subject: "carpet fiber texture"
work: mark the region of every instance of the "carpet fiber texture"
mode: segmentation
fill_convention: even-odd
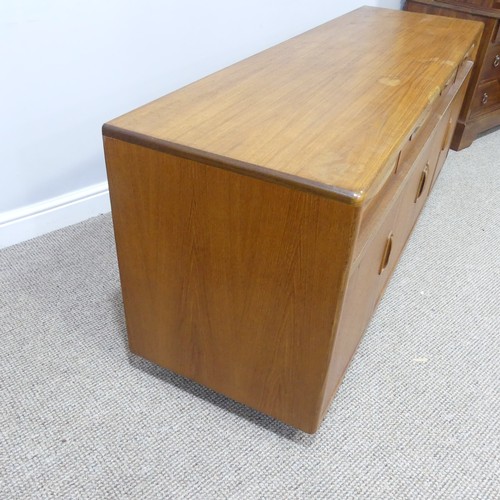
[[[478,139],[467,151],[451,153],[392,279],[323,424],[315,436],[309,436],[128,353],[111,220],[108,214],[0,251],[0,499],[55,498],[167,498],[296,499],[403,498],[500,499],[499,461],[500,417],[500,129]]]

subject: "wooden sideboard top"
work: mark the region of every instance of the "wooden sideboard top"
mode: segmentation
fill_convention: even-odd
[[[360,204],[376,192],[392,167],[391,161],[424,112],[437,97],[482,29],[482,23],[377,8],[363,7],[224,69],[105,124],[103,128],[104,135],[143,145],[253,176],[306,189],[353,204]]]

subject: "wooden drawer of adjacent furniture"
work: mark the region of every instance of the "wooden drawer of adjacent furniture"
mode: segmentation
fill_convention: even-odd
[[[486,9],[490,8],[494,9],[496,8],[500,8],[500,1],[496,0],[440,0],[441,3],[445,3],[453,5],[468,7],[473,7]]]
[[[496,26],[493,37],[493,42],[498,43],[500,43],[500,19],[498,22],[497,20]],[[500,10],[500,3],[499,1],[499,7],[498,7]]]
[[[480,80],[482,82],[486,80],[495,79],[500,79],[500,43],[493,43],[495,44],[490,44],[490,46],[485,57],[481,71]]]
[[[441,145],[443,138],[443,127],[440,127],[431,140],[422,151],[418,158],[406,184],[405,188],[401,194],[397,203],[397,211],[394,226],[394,231],[392,247],[396,261],[402,251],[428,196],[438,159]]]
[[[472,116],[481,115],[500,108],[500,80],[492,80],[478,86],[474,95],[472,103]]]

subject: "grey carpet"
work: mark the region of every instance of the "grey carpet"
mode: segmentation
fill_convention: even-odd
[[[0,498],[138,498],[227,498],[242,499],[265,498],[370,498],[471,498],[500,499],[499,460],[500,207],[500,129],[479,139],[470,149],[451,154],[327,417],[316,436],[308,436],[127,353],[126,336],[110,218],[108,214],[0,251],[0,375],[1,385],[0,432]]]

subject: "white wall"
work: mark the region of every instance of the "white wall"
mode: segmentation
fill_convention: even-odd
[[[0,2],[0,62],[2,69],[0,84],[1,113],[0,128],[1,159],[0,192],[0,248],[109,210],[101,134],[101,123],[217,70],[364,4],[398,8],[400,0],[358,1],[306,0],[181,0],[17,0]]]

